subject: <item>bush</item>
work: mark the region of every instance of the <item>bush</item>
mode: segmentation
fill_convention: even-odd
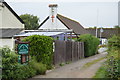
[[[85,57],[90,57],[88,56],[96,55],[94,54],[98,51],[97,50],[99,43],[99,39],[94,36],[93,36],[89,34],[83,34],[85,35],[80,35],[78,39],[78,41],[84,42],[84,47],[85,45],[84,49],[85,53]]]
[[[36,74],[43,74],[41,75],[45,74],[47,69],[45,64],[39,63],[34,59],[33,58],[31,62],[30,63],[30,65],[36,70]]]
[[[109,50],[114,47],[115,48],[119,48],[120,46],[120,36],[118,36],[114,35],[113,37],[108,40],[108,46]]]
[[[120,66],[120,46],[119,48],[120,42],[120,37],[118,36],[114,36],[108,40],[108,49],[107,62],[106,60],[105,65],[103,65],[104,68],[101,67],[98,71],[95,77],[98,78],[102,77],[105,78],[120,78],[120,68],[119,70]],[[103,73],[101,73],[100,69],[101,71],[101,68]],[[100,75],[103,74],[105,75]]]
[[[18,56],[18,55],[13,52],[8,48],[2,48],[1,50],[0,48],[0,52],[2,52],[2,79],[5,80],[14,80],[12,79],[19,80],[23,80],[23,79],[31,77],[35,75],[36,73],[35,69],[32,68],[31,65],[22,65],[17,62]]]
[[[120,78],[120,71],[119,66],[120,68],[120,64],[119,61],[120,63],[120,59],[119,56],[120,58],[119,52],[120,54],[120,37],[118,36],[114,36],[108,40],[108,54],[109,52],[107,59],[107,68],[108,74],[105,76],[112,78]]]
[[[38,63],[39,62],[40,62],[47,65],[47,69],[51,69],[52,68],[53,58],[53,39],[51,37],[36,35],[32,35],[34,36],[30,36],[24,39],[23,40],[23,41],[28,42],[30,42],[30,54],[33,58],[35,55],[35,57]]]

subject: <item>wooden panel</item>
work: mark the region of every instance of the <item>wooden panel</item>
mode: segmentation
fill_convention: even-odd
[[[64,63],[74,61],[76,61],[84,57],[84,43],[82,42],[78,42],[68,41],[64,41],[56,40],[55,43],[55,47],[54,51],[55,49],[54,56],[54,62],[52,62],[56,65],[61,64],[59,63]]]

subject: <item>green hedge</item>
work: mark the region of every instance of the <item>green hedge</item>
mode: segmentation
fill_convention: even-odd
[[[90,57],[88,56],[96,55],[94,54],[98,51],[97,50],[99,43],[99,39],[94,36],[93,36],[89,34],[83,34],[85,35],[80,35],[78,39],[78,41],[84,42],[84,45],[85,57]]]
[[[116,48],[120,47],[120,36],[118,36],[114,35],[113,37],[108,40],[108,48],[110,49],[114,47],[115,48]]]
[[[107,60],[104,64],[104,66],[103,64],[101,68],[100,66],[100,68],[97,72],[95,76],[95,78],[120,78],[120,36],[114,36],[108,40],[108,49],[107,53],[108,51]],[[102,74],[104,75],[101,75]]]
[[[2,48],[1,50],[0,48],[0,52],[2,52],[2,79],[5,80],[24,80],[24,79],[32,77],[36,75],[37,74],[45,74],[46,70],[46,66],[45,65],[41,63],[37,63],[37,62],[33,60],[28,63],[30,64],[25,65],[19,64],[18,61],[18,55],[13,52],[8,48]]]
[[[30,54],[31,56],[36,58],[37,62],[42,62],[40,63],[46,64],[47,68],[47,69],[51,69],[52,68],[53,58],[53,38],[45,36],[35,35],[31,36],[30,36],[24,39],[23,41],[28,42],[30,42]]]
[[[120,66],[120,36],[116,36],[114,35],[113,37],[108,40],[108,54],[109,52],[107,59],[107,70],[108,72],[107,77],[114,78],[120,78],[120,68],[119,70]]]

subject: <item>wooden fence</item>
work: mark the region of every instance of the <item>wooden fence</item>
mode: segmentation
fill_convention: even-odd
[[[84,58],[84,43],[83,42],[79,42],[67,41],[62,41],[56,40],[54,46],[55,46],[54,55],[54,63],[53,61],[54,65],[59,65],[57,64],[69,62],[76,61],[82,58]]]

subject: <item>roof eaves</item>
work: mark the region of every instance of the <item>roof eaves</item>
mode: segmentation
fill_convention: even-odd
[[[23,25],[24,23],[24,22],[14,11],[6,2],[2,2],[12,13]]]
[[[49,19],[49,15],[39,26],[39,28]]]

